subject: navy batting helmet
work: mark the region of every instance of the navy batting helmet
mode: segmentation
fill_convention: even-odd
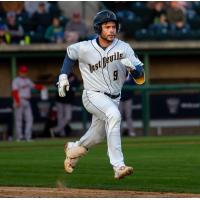
[[[93,26],[95,33],[100,34],[101,32],[101,24],[106,22],[113,21],[116,23],[117,32],[119,32],[119,22],[116,15],[115,14],[115,13],[109,10],[104,10],[99,12],[98,12],[94,18],[93,21]]]

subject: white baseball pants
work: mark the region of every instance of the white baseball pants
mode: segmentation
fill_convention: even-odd
[[[89,148],[96,144],[101,142],[105,136],[107,137],[108,155],[112,166],[117,168],[125,165],[123,155],[121,148],[121,137],[120,133],[121,115],[119,109],[118,109],[120,98],[112,99],[106,95],[102,93],[98,92],[84,90],[82,97],[83,103],[86,110],[92,114],[92,124],[88,130],[81,138],[78,142],[80,146],[81,145]]]
[[[61,137],[62,136],[65,136],[65,126],[71,121],[72,117],[72,106],[71,104],[67,104],[58,102],[56,102],[57,112],[57,126],[53,128],[54,131],[59,133]]]
[[[23,119],[25,122],[25,138],[26,140],[30,140],[32,136],[33,117],[32,113],[31,104],[30,106],[30,101],[25,99],[21,99],[20,101],[20,105],[17,109],[16,107],[15,117],[16,133],[16,139],[20,139],[19,140],[23,138]]]

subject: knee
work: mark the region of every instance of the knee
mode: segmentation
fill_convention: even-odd
[[[116,108],[110,108],[110,110],[109,108],[106,116],[108,117],[109,123],[113,123],[114,124],[122,122],[121,121],[121,115],[120,111]]]

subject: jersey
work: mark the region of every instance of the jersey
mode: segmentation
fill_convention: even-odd
[[[69,58],[73,60],[79,60],[79,65],[80,71],[82,76],[84,89],[94,91],[98,91],[108,93],[114,95],[116,95],[120,93],[124,82],[126,78],[126,67],[119,61],[124,58],[129,58],[133,64],[133,68],[137,65],[142,65],[141,61],[136,57],[134,52],[130,45],[118,39],[114,39],[111,45],[106,48],[105,50],[99,46],[96,39],[92,39],[94,40],[84,41],[70,45],[67,49],[67,53]]]
[[[17,77],[13,80],[12,85],[12,90],[17,90],[20,98],[29,99],[31,98],[31,89],[34,88],[35,84],[28,78]]]

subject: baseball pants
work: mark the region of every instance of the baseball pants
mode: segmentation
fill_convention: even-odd
[[[16,139],[19,140],[23,138],[23,119],[25,122],[25,138],[26,140],[30,140],[32,136],[33,117],[32,113],[31,104],[30,106],[30,101],[25,99],[21,99],[20,102],[20,106],[17,108],[16,109],[15,115],[16,133]]]
[[[60,133],[60,136],[65,136],[65,126],[71,121],[72,115],[72,105],[68,104],[67,104],[56,102],[57,114],[57,126],[54,128],[52,129],[56,132]]]
[[[88,130],[81,138],[78,142],[81,145],[89,148],[96,144],[101,142],[106,135],[107,139],[108,154],[110,161],[111,165],[114,167],[119,167],[124,166],[124,159],[123,154],[121,148],[121,137],[120,132],[121,116],[120,112],[118,108],[120,97],[113,99],[102,93],[98,92],[84,90],[82,97],[83,103],[87,111],[92,114],[92,122],[90,127]]]
[[[132,108],[131,110],[132,106],[132,99],[129,99],[125,101],[121,101],[119,107],[121,113],[122,115],[124,111],[125,117],[125,118],[127,125],[128,132],[131,133],[133,131],[132,122]]]

